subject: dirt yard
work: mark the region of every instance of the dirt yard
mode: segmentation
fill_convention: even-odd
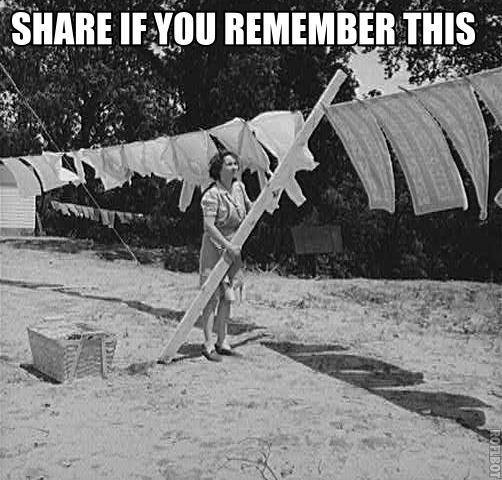
[[[179,360],[167,366],[158,364],[148,367],[159,355],[197,291],[197,275],[165,271],[159,262],[138,266],[111,253],[83,242],[53,239],[1,240],[1,267],[1,416],[0,475],[2,479],[186,479],[314,479],[401,479],[412,480],[489,479],[489,430],[502,428],[502,286],[463,282],[345,280],[304,280],[267,273],[247,274],[247,300],[235,308],[231,326],[232,340],[244,357],[215,364],[200,356],[201,329],[194,328]],[[26,327],[58,315],[109,330],[119,338],[112,372],[108,378],[89,377],[63,384],[50,383],[34,373]]]

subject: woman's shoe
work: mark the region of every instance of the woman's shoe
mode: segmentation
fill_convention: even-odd
[[[209,361],[220,362],[222,361],[222,357],[219,355],[215,349],[208,351],[206,347],[203,347],[202,352],[202,353]]]
[[[230,348],[215,345],[215,349],[217,354],[223,356],[227,356],[242,357],[242,354],[241,354]]]

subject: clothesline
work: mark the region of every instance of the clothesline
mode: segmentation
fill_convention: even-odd
[[[257,173],[262,187],[266,181],[266,176],[270,171],[269,159],[264,147],[279,159],[285,154],[303,123],[303,117],[300,112],[276,111],[261,114],[247,122],[242,119],[237,118],[208,130],[197,131],[170,137],[166,136],[146,141],[140,141],[108,147],[83,149],[64,153],[74,161],[75,173],[62,166],[62,153],[44,152],[40,155],[19,157],[25,162],[33,167],[40,178],[43,190],[47,191],[70,182],[76,184],[85,182],[83,163],[91,166],[95,171],[96,178],[100,178],[106,190],[118,187],[129,181],[134,173],[144,176],[153,174],[169,181],[176,179],[183,180],[183,185],[178,207],[183,211],[189,206],[196,186],[206,187],[209,183],[208,164],[210,158],[218,151],[212,136],[227,149],[238,154],[243,168]],[[10,169],[18,182],[21,194],[27,196],[40,194],[40,187],[29,178],[32,174],[18,158],[0,159]],[[304,164],[310,168],[314,168],[313,156],[306,146],[302,152]],[[301,203],[304,199],[297,196],[295,201]]]
[[[473,182],[480,208],[480,219],[484,220],[487,216],[489,173],[489,144],[487,130],[474,90],[478,93],[498,124],[502,129],[502,67],[460,79],[426,86],[421,88],[362,101],[345,102],[330,106],[326,110],[329,121],[341,140],[368,194],[370,208],[379,208],[393,213],[395,208],[394,174],[386,139],[388,140],[403,170],[412,198],[414,210],[417,215],[455,208],[467,208],[467,198],[463,183],[442,130],[446,132]]]
[[[27,98],[19,88],[14,80],[2,62],[0,62],[0,69],[13,86],[16,92],[24,103],[26,107],[37,121],[40,127],[58,150],[60,149],[43,122],[31,105]],[[129,253],[138,266],[139,262],[132,250],[116,230],[112,227],[113,232]],[[96,199],[84,183],[83,187],[92,202],[98,207],[100,207]],[[38,189],[40,189],[40,178],[37,172],[37,179]],[[30,187],[29,180],[27,180],[25,187]],[[61,177],[64,177],[64,172],[60,172]],[[12,173],[17,169],[15,168],[10,172]],[[17,182],[18,180],[14,174],[14,176]],[[20,191],[23,195],[21,187]],[[33,179],[31,179],[33,184]],[[35,170],[33,170],[34,174]]]
[[[480,209],[480,219],[487,217],[489,170],[488,135],[474,91],[478,94],[502,129],[502,67],[461,78],[412,90],[365,100],[340,103],[325,108],[325,113],[344,146],[368,194],[370,208],[395,212],[394,174],[386,139],[390,143],[403,170],[411,194],[414,210],[417,215],[455,208],[467,209],[467,198],[463,183],[442,130],[446,132],[473,181]],[[178,179],[184,181],[178,207],[184,212],[190,203],[196,186],[204,187],[209,183],[208,162],[217,150],[213,137],[226,148],[238,154],[243,167],[257,172],[262,188],[270,169],[269,158],[264,148],[281,161],[304,122],[301,112],[278,111],[263,113],[249,121],[237,118],[211,129],[108,147],[65,152],[74,160],[76,174],[62,167],[61,154],[46,152],[38,156],[21,156],[23,160],[37,170],[44,192],[70,182],[85,182],[83,163],[90,165],[106,189],[114,188],[130,180],[134,172],[143,176],[153,174],[168,180]],[[22,194],[40,195],[39,183],[29,179],[26,167],[18,158],[1,159],[15,176]],[[292,171],[311,170],[317,166],[306,145],[297,155]],[[300,205],[305,199],[293,173],[284,188],[295,204]],[[278,207],[278,195],[269,212]]]
[[[55,201],[51,201],[51,205],[54,210],[60,212],[64,215],[69,216],[73,215],[74,216],[100,222],[105,226],[111,228],[115,226],[115,222],[117,218],[122,224],[129,224],[135,221],[144,221],[149,217],[142,214],[104,209],[97,209],[92,207],[70,203],[66,203]]]

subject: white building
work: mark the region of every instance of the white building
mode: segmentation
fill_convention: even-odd
[[[0,235],[33,235],[35,230],[35,196],[25,198],[20,196],[17,184],[15,179],[11,172],[2,164],[0,164]]]

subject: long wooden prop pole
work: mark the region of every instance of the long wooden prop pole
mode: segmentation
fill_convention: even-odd
[[[241,248],[244,243],[272,200],[280,194],[287,183],[295,173],[294,164],[294,157],[300,154],[301,148],[305,145],[322,118],[324,114],[324,108],[329,106],[346,78],[346,74],[339,70],[332,79],[312,110],[302,128],[298,133],[293,144],[274,172],[270,180],[258,197],[233,238],[232,243]],[[227,272],[231,264],[227,255],[223,255],[213,269],[195,299],[186,312],[173,336],[159,358],[159,362],[168,363],[174,358],[181,345],[185,342],[186,338]]]

